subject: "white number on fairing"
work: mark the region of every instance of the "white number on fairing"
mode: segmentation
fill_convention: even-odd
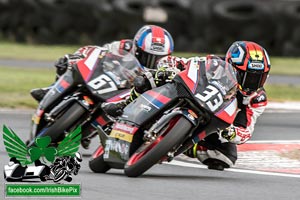
[[[115,84],[112,80],[111,78],[104,74],[102,74],[87,84],[95,90],[99,90],[97,92],[98,94],[102,94],[114,91],[118,89]],[[107,87],[103,88],[101,88],[105,85],[107,85]]]
[[[203,93],[205,95],[202,95],[198,93],[194,96],[196,97],[202,101],[206,103],[206,104],[213,113],[223,102],[223,99],[221,94],[218,89],[211,85],[209,85]],[[217,95],[216,97],[212,98],[212,97],[216,95]]]

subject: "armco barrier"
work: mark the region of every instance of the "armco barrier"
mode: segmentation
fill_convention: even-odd
[[[0,0],[0,38],[19,42],[42,43],[93,44],[100,45],[110,41],[125,38],[132,38],[137,30],[144,24],[156,24],[165,28],[173,35],[176,51],[192,51],[212,53],[224,53],[232,42],[239,40],[250,40],[255,41],[265,47],[271,55],[300,56],[300,1],[278,0],[255,0],[251,1],[239,0]]]

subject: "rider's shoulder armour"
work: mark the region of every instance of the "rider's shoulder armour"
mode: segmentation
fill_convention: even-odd
[[[120,44],[119,49],[124,50],[128,52],[131,51],[131,50],[133,46],[133,41],[128,39],[122,39],[124,40],[120,40]]]
[[[258,91],[256,96],[255,96],[252,98],[250,103],[252,107],[257,107],[266,106],[267,104],[267,98],[266,91],[263,89],[262,89]]]

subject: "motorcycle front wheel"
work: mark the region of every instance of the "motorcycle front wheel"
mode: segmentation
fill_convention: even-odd
[[[183,117],[181,117],[170,130],[166,133],[164,137],[159,137],[154,141],[149,144],[145,144],[140,147],[129,159],[125,165],[124,172],[128,177],[137,177],[141,175],[150,168],[157,163],[162,158],[175,146],[181,142],[192,127],[192,124],[188,120]]]
[[[103,157],[104,155],[104,150],[102,146],[101,144],[93,154],[92,157],[89,162],[89,167],[93,172],[98,173],[106,173],[110,168],[110,166],[105,162]]]
[[[46,127],[41,131],[39,136],[50,136],[51,138],[52,143],[56,143],[60,141],[58,140],[63,137],[64,131],[69,129],[73,126],[77,124],[74,124],[86,113],[86,109],[77,103],[75,103],[68,108],[63,114],[56,118],[54,123],[51,124]]]

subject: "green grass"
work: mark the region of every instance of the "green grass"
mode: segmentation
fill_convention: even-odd
[[[295,86],[295,85],[277,85],[266,84],[265,86],[266,92],[267,90],[268,99],[272,101],[277,101],[281,102],[288,101],[300,101],[300,85]]]
[[[79,47],[80,46],[76,46],[54,45],[34,45],[20,44],[5,42],[1,42],[0,40],[0,59],[22,59],[29,60],[50,61],[54,61],[58,58],[68,53],[72,53],[76,51]]]
[[[68,53],[72,53],[76,51],[80,46],[75,46],[53,45],[49,46],[45,45],[30,45],[20,44],[5,42],[0,42],[0,58],[13,59],[39,60],[50,61],[55,61],[60,57]],[[300,58],[289,58],[271,57],[271,63],[272,65],[270,74],[300,75]],[[206,54],[201,53],[197,54],[198,53],[183,53],[182,52],[173,54],[178,56],[189,57],[198,55],[202,56]]]
[[[55,73],[54,69],[46,69],[11,67],[0,66],[0,92],[1,96],[0,103],[0,107],[21,108],[34,108],[38,105],[32,98],[29,93],[32,88],[45,87],[50,85],[54,81]],[[80,46],[63,46],[55,45],[51,46],[37,45],[28,45],[0,42],[0,59],[18,59],[35,60],[54,61],[65,54],[75,52]],[[280,85],[274,85],[266,84],[266,88],[269,100],[274,101],[300,101],[300,92],[294,92],[296,91],[300,91],[300,86]],[[284,58],[272,57],[271,60],[272,65],[270,74],[300,75],[300,58]],[[176,55],[187,57],[198,55],[197,53],[177,53]]]
[[[271,64],[271,68],[270,75],[274,74],[281,75],[300,75],[300,58],[286,58],[272,57],[270,58]]]
[[[29,93],[32,88],[43,87],[49,86],[54,80],[55,74],[55,70],[45,69],[41,69],[10,67],[0,67],[0,92],[1,96],[0,101],[0,107],[17,108],[33,108],[37,106],[37,103],[33,99]]]

